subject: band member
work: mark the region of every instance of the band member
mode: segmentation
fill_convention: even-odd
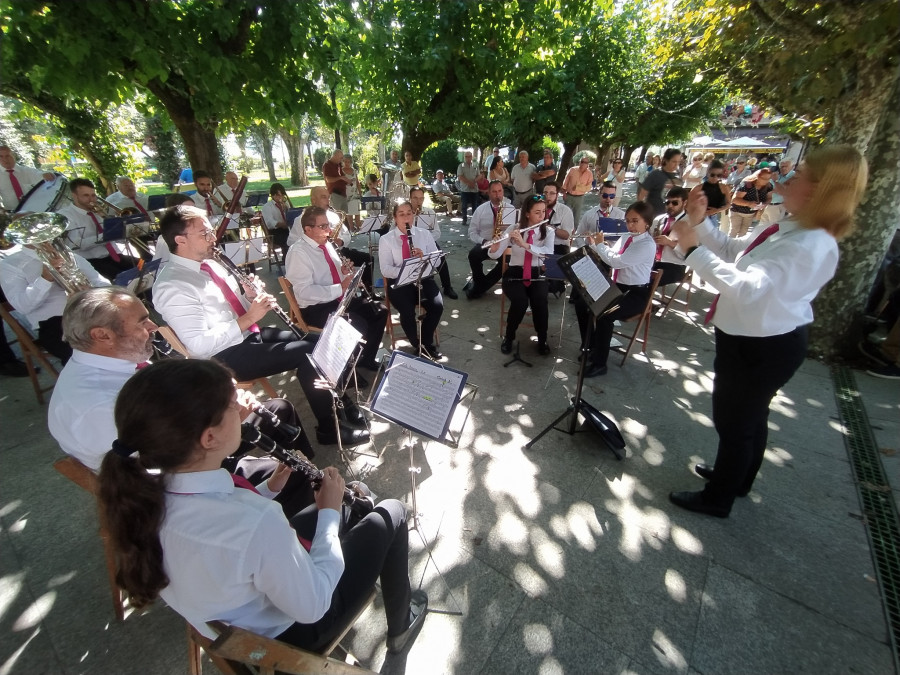
[[[129,290],[115,287],[89,289],[71,297],[63,315],[64,334],[74,350],[73,357],[61,372],[49,404],[48,423],[50,431],[64,452],[76,458],[93,471],[99,471],[102,460],[116,436],[113,412],[116,398],[124,383],[151,357],[153,334],[157,327],[150,319],[145,307]],[[251,481],[262,492],[266,491],[266,481],[279,465],[268,457],[230,457],[221,463],[223,467]],[[281,491],[270,492],[291,516],[314,502],[308,482],[292,477]],[[269,416],[254,413],[248,406],[258,407],[250,393],[241,392],[242,419],[259,427],[264,434],[271,434],[273,425]],[[261,404],[285,424],[300,426],[293,406],[285,400],[275,399]],[[304,432],[289,446],[305,453],[312,452]]]
[[[677,247],[677,237],[672,230],[673,226],[686,216],[685,207],[690,191],[685,188],[671,188],[667,194],[665,203],[666,213],[655,218],[652,227],[652,231],[657,248],[656,259],[653,265],[653,270],[663,270],[659,285],[662,286],[681,281],[686,271],[684,256]]]
[[[215,191],[221,198],[229,202],[233,200],[233,197],[239,183],[238,175],[232,171],[227,171],[224,177],[224,183],[218,186]],[[241,196],[240,202],[242,209],[245,208],[249,199],[249,193],[246,189]]]
[[[120,209],[132,209],[144,216],[147,221],[151,222],[155,221],[155,217],[148,211],[148,203],[146,195],[138,193],[134,181],[130,178],[121,176],[116,178],[115,183],[118,191],[111,195],[105,199],[114,206]]]
[[[629,234],[622,237],[611,247],[603,242],[603,232],[591,236],[595,249],[603,261],[612,268],[611,279],[623,293],[615,310],[596,319],[591,344],[587,344],[587,328],[592,318],[589,310],[578,295],[575,303],[577,316],[581,333],[582,345],[590,349],[588,368],[584,376],[592,377],[606,374],[609,350],[615,321],[619,319],[627,319],[641,312],[646,304],[650,290],[649,280],[656,250],[656,246],[649,232],[654,216],[653,208],[644,202],[635,202],[625,211],[625,219]]]
[[[385,500],[351,529],[341,532],[341,513],[345,484],[335,467],[326,468],[313,506],[288,521],[282,511],[220,469],[221,461],[239,447],[241,440],[237,399],[229,371],[210,361],[165,361],[142,370],[125,385],[116,404],[115,418],[118,436],[101,467],[99,498],[105,511],[116,558],[118,580],[137,608],[161,598],[206,637],[215,637],[207,622],[218,620],[310,650],[320,650],[332,640],[380,579],[390,652],[401,652],[422,626],[428,603],[424,591],[411,592],[408,571],[408,530],[405,506],[396,500]],[[298,538],[309,535],[308,550]]]
[[[546,202],[542,196],[533,195],[523,203],[519,223],[506,229],[507,239],[493,244],[488,250],[490,257],[496,259],[501,257],[507,248],[511,248],[509,264],[502,282],[502,289],[511,302],[507,318],[506,333],[501,343],[500,351],[506,354],[511,352],[517,329],[530,305],[532,310],[534,325],[538,338],[538,350],[541,355],[550,354],[550,349],[547,343],[548,317],[548,288],[546,280],[541,278],[541,267],[540,256],[553,253],[554,232],[545,222]],[[523,229],[537,225],[543,223],[537,228],[522,234]]]
[[[326,211],[318,207],[307,207],[301,214],[301,223],[304,233],[303,237],[290,248],[286,258],[286,276],[293,286],[293,290],[305,321],[312,326],[324,327],[328,318],[337,308],[353,276],[351,270],[342,268],[342,262],[334,246],[328,240],[331,228]],[[357,366],[373,371],[378,369],[377,355],[386,328],[387,310],[382,304],[357,297],[351,300],[346,317],[355,328],[363,334],[365,343]]]
[[[516,222],[516,210],[503,195],[503,184],[495,180],[490,183],[489,192],[490,201],[483,204],[474,211],[468,231],[469,238],[474,244],[468,256],[472,277],[463,289],[468,299],[475,299],[482,296],[500,280],[502,270],[499,261],[486,275],[483,270],[483,263],[490,258],[488,251],[483,245],[495,238],[495,230],[504,230]]]
[[[314,385],[318,376],[308,357],[314,346],[312,339],[299,340],[293,332],[271,328],[260,328],[257,324],[277,302],[274,297],[251,286],[239,286],[234,277],[212,258],[215,247],[215,233],[203,211],[189,206],[180,206],[168,211],[161,220],[161,233],[171,252],[170,260],[160,271],[154,285],[154,306],[169,326],[174,330],[193,358],[214,358],[230,367],[241,382],[296,369],[297,377],[318,423],[317,440],[324,445],[337,443],[332,417],[331,394]],[[350,425],[365,425],[362,413],[345,396],[344,417],[340,424],[341,441],[347,446],[366,442],[370,436],[365,429],[353,429]]]
[[[204,211],[208,218],[224,215],[225,211],[220,197],[216,196],[213,192],[213,181],[211,175],[205,171],[198,170],[193,172],[194,181],[197,191],[191,196],[196,206]]]
[[[43,172],[35,168],[18,164],[14,155],[9,147],[5,145],[0,145],[0,187],[0,206],[10,211],[14,211],[24,197],[32,188],[43,180],[54,181],[56,177],[53,173]]]
[[[266,226],[272,237],[274,245],[279,247],[286,257],[288,249],[287,242],[289,234],[289,228],[286,218],[288,199],[286,191],[283,185],[279,183],[273,183],[269,189],[270,200],[262,207],[261,213]]]
[[[565,255],[570,251],[569,242],[575,231],[574,215],[571,208],[558,200],[560,189],[559,182],[545,182],[542,192],[546,205],[546,218],[550,227],[555,229],[555,236],[553,250],[553,255]],[[549,292],[557,294],[563,293],[565,289],[565,281],[561,279],[551,279],[547,282]]]
[[[434,336],[443,311],[443,299],[433,277],[422,279],[421,305],[425,312],[421,320],[421,343],[419,342],[416,318],[416,307],[419,301],[418,291],[415,284],[408,284],[401,287],[394,287],[404,259],[438,250],[434,240],[427,231],[413,227],[414,215],[412,207],[408,201],[401,198],[393,206],[393,216],[395,227],[379,241],[379,256],[380,268],[387,285],[387,291],[391,304],[399,311],[401,326],[414,349],[421,352],[434,359],[439,359],[441,355],[434,343]]]
[[[599,205],[590,209],[581,217],[575,237],[576,244],[581,245],[588,242],[588,235],[594,234],[600,231],[600,218],[607,218],[618,220],[625,220],[625,211],[613,205],[616,195],[615,185],[611,183],[603,183],[600,192],[600,201]]]
[[[68,219],[67,236],[72,245],[102,276],[112,280],[121,272],[134,267],[136,262],[133,258],[119,253],[112,242],[102,242],[103,226],[103,218],[96,213],[97,197],[93,183],[89,179],[77,178],[67,183],[71,194],[72,203],[61,208],[57,211]]]
[[[434,211],[424,207],[424,190],[419,187],[412,187],[410,191],[409,201],[417,218],[416,226],[429,231],[435,242],[435,246],[440,250],[441,248],[439,242],[441,234],[440,227]],[[452,287],[447,261],[444,257],[439,272],[443,294],[452,299],[458,299],[458,295]],[[423,228],[419,224],[423,219],[427,221],[427,228]]]
[[[34,251],[34,246],[26,245],[18,251],[0,259],[0,286],[10,304],[25,316],[32,329],[38,331],[38,344],[65,364],[72,355],[72,348],[63,340],[62,315],[67,301],[67,292],[56,280],[47,267]],[[109,281],[103,277],[81,256],[73,254],[76,265],[93,287],[109,286]],[[65,260],[59,256],[54,256],[49,263],[59,270]]]

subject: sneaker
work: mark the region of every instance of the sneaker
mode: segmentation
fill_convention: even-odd
[[[858,349],[865,357],[881,366],[886,366],[890,365],[889,361],[882,351],[879,347],[866,340],[858,342]]]
[[[411,639],[413,639],[423,624],[425,616],[427,613],[428,599],[426,594],[423,590],[420,589],[412,591],[410,599],[410,623],[408,628],[402,633],[396,636],[388,636],[387,641],[387,652],[394,654],[402,652]]]
[[[889,364],[880,368],[870,369],[866,371],[869,375],[880,378],[885,379],[900,380],[900,366],[893,364]]]

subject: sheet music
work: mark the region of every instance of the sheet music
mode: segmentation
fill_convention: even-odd
[[[331,385],[335,386],[346,368],[348,362],[363,336],[346,319],[332,315],[328,320],[325,327],[314,348],[311,356],[314,364]]]
[[[597,301],[611,286],[601,271],[589,256],[584,256],[572,265],[571,268],[585,288],[593,301]]]
[[[415,257],[404,260],[397,278],[396,285],[397,287],[413,283],[419,278],[419,271],[424,265],[424,271],[421,276],[422,280],[433,275],[442,257],[447,254],[440,250],[435,251],[423,254],[422,258]]]
[[[436,221],[436,214],[417,214],[414,226],[431,232],[435,229]]]
[[[255,262],[266,259],[267,255],[263,252],[262,247],[265,240],[261,237],[258,237],[236,242],[223,242],[225,253],[236,265],[242,265]]]
[[[441,440],[445,434],[467,378],[467,373],[443,367],[426,360],[417,358],[402,352],[394,351],[381,384],[373,402],[372,411],[401,425],[436,440]]]
[[[360,234],[368,233],[381,228],[387,216],[383,214],[378,214],[376,215],[368,216],[363,221],[357,233]]]

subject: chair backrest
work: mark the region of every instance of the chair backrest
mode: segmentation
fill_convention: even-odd
[[[80,487],[95,495],[97,494],[99,487],[97,475],[77,459],[71,456],[67,456],[54,462],[54,469]]]
[[[160,325],[157,330],[160,336],[167,340],[173,349],[178,352],[186,358],[189,358],[189,353],[185,346],[174,332],[175,331],[168,326]]]
[[[278,280],[288,302],[289,306],[290,317],[292,321],[299,326],[301,330],[307,333],[320,333],[323,329],[311,326],[305,322],[293,291],[293,287],[290,281],[284,276],[279,276]]]
[[[651,272],[650,281],[650,290],[647,301],[641,312],[624,320],[626,321],[634,321],[650,315],[652,311],[654,296],[662,276],[662,270],[656,270]]]
[[[29,331],[12,315],[13,308],[8,302],[1,302],[0,307],[0,318],[10,326],[20,347],[39,405],[44,403],[44,394],[55,386],[55,383],[47,387],[41,387],[34,364],[35,359],[56,381],[59,373],[56,368],[48,359],[50,355],[34,341]],[[0,324],[0,330],[3,330],[2,324]]]

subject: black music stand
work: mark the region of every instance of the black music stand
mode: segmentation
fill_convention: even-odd
[[[625,448],[625,441],[614,422],[581,397],[595,319],[613,310],[616,299],[622,295],[617,286],[609,280],[601,259],[591,246],[585,246],[558,259],[559,266],[573,287],[573,293],[578,292],[592,313],[583,347],[575,394],[568,408],[534,438],[522,448],[527,450],[551,430],[562,431],[571,435],[575,434],[579,414],[583,415],[586,421],[601,437],[619,461],[625,457],[619,452]],[[567,429],[556,426],[570,415]]]
[[[417,306],[421,306],[422,290],[422,280],[434,275],[442,260],[447,254],[440,250],[424,253],[421,257],[414,256],[404,260],[402,264],[394,286],[396,288],[411,284],[416,284],[418,297]],[[421,331],[422,317],[416,312],[418,356],[422,356],[423,347],[421,339]]]

